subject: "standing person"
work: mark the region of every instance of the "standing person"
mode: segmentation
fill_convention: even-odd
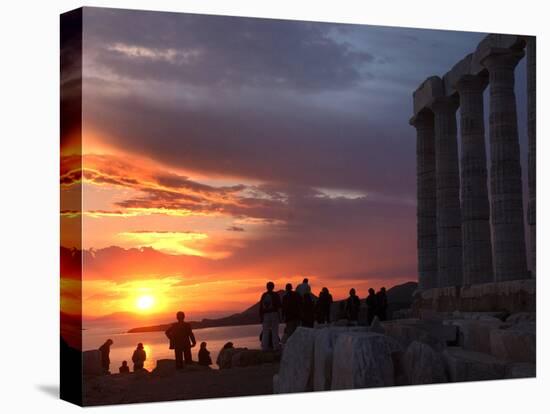
[[[303,298],[306,293],[311,293],[311,288],[309,284],[308,278],[304,278],[302,283],[297,286],[296,288],[296,292]]]
[[[330,318],[331,306],[333,302],[332,296],[329,292],[328,288],[323,287],[321,291],[317,302],[318,318],[317,317],[318,323],[329,323],[331,322]]]
[[[387,318],[387,305],[388,305],[386,292],[386,288],[382,287],[376,294],[377,310],[377,314],[380,320],[381,321],[385,321]]]
[[[172,324],[169,329],[167,329],[165,333],[170,341],[170,345],[169,349],[174,349],[175,353],[176,369],[183,369],[183,361],[185,358],[185,363],[188,364],[192,363],[192,359],[191,348],[196,345],[196,340],[191,328],[190,324],[185,322],[185,316],[184,312],[180,311],[177,314],[177,322]]]
[[[369,288],[368,293],[369,293],[366,299],[367,311],[367,324],[370,326],[374,317],[377,313],[378,312],[377,299],[375,292],[373,288]]]
[[[108,339],[104,344],[99,347],[99,350],[101,354],[101,362],[103,370],[104,373],[107,374],[111,372],[109,372],[110,360],[110,348],[113,343],[112,339]]]
[[[200,347],[200,349],[198,355],[198,359],[199,365],[206,366],[212,365],[212,360],[210,356],[210,352],[206,349],[207,343],[205,342],[201,342]]]
[[[358,297],[354,288],[351,288],[349,292],[350,295],[346,301],[346,312],[348,320],[353,324],[357,326],[360,307],[360,301]]]
[[[266,352],[269,348],[269,342],[271,342],[274,350],[278,350],[280,341],[278,331],[280,317],[281,301],[279,295],[274,290],[274,283],[270,281],[266,285],[267,291],[262,294],[259,305],[260,320],[262,324],[262,350]]]
[[[292,290],[292,285],[288,283],[285,288],[285,293],[282,299],[282,317],[286,325],[285,328],[285,337],[288,339],[296,329],[300,321],[300,316],[301,298],[299,294]]]
[[[302,299],[301,314],[301,326],[313,328],[314,327],[315,313],[315,305],[313,297],[310,293],[305,293]]]
[[[144,349],[144,347],[142,343],[138,343],[138,344],[132,356],[133,367],[133,371],[135,372],[143,369],[145,360],[146,360],[146,353]]]

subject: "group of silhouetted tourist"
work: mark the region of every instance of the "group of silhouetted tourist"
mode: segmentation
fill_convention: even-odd
[[[376,315],[380,321],[385,321],[387,318],[387,310],[388,302],[385,287],[382,287],[376,294],[373,288],[368,288],[368,295],[365,300],[365,302],[367,309],[367,325],[371,324]],[[354,288],[349,291],[349,296],[344,303],[344,312],[345,318],[353,324],[357,324],[359,319],[359,315],[361,303],[360,297],[359,299]]]
[[[282,298],[274,291],[275,286],[273,282],[268,282],[259,302],[259,311],[262,328],[260,336],[262,350],[280,350],[281,342],[279,335],[279,324],[281,320],[285,323],[283,341],[289,338],[294,332],[298,326],[313,327],[315,323],[322,324],[331,323],[331,311],[333,299],[327,287],[323,287],[316,298],[312,295],[308,279],[306,278],[293,290],[293,285],[287,282]],[[185,313],[180,311],[176,315],[177,321],[164,332],[169,340],[169,349],[174,350],[176,369],[182,369],[185,365],[193,363],[191,349],[196,346],[196,340],[190,324],[185,321]],[[367,324],[370,325],[376,315],[382,321],[387,319],[387,302],[386,290],[383,286],[377,293],[371,287],[365,300],[367,311]],[[354,288],[350,288],[348,299],[341,301],[336,313],[336,319],[346,319],[349,325],[358,325],[361,302]],[[132,356],[133,372],[144,370],[144,364],[147,358],[143,343],[138,343]],[[110,359],[110,348],[114,341],[109,339],[99,348],[102,368],[105,373],[109,373]],[[198,354],[198,365],[208,366],[213,363],[206,342],[201,342]],[[123,361],[118,373],[130,373],[127,361]],[[234,345],[229,341],[223,348]]]
[[[144,345],[142,343],[138,343],[136,348],[133,353],[132,357],[133,367],[133,371],[136,372],[144,369],[144,363],[146,360],[146,353],[144,349]],[[107,374],[110,373],[110,349],[113,344],[114,343],[112,339],[108,339],[104,344],[99,347],[103,372]],[[123,374],[125,373],[129,373],[130,369],[126,360],[124,360],[119,368],[119,373]]]
[[[260,320],[262,324],[261,342],[262,350],[279,350],[281,342],[279,335],[279,324],[281,320],[285,323],[283,341],[291,336],[298,326],[313,327],[315,323],[326,324],[331,322],[331,311],[333,299],[327,287],[323,287],[316,300],[312,294],[308,279],[306,278],[293,290],[292,284],[287,283],[282,298],[275,291],[275,286],[273,282],[268,282],[265,291],[260,298],[259,305]],[[369,326],[376,315],[382,321],[386,320],[387,304],[386,290],[383,286],[377,293],[371,288],[365,301],[367,308],[367,322]],[[351,288],[347,299],[340,303],[340,307],[337,312],[337,319],[346,319],[350,325],[358,325],[361,303],[354,288]]]
[[[196,340],[190,324],[185,321],[185,316],[184,312],[180,311],[176,314],[177,321],[170,326],[165,332],[169,340],[169,349],[173,349],[175,354],[175,363],[176,369],[182,369],[184,365],[193,363],[191,349],[196,346]],[[144,364],[147,358],[143,343],[138,343],[136,348],[132,355],[133,371],[136,372],[144,370]],[[104,344],[99,347],[102,368],[104,373],[108,374],[110,365],[110,349],[113,344],[113,339],[108,339]],[[201,342],[198,354],[198,364],[205,366],[212,365],[212,360],[208,351],[206,342]],[[119,368],[119,373],[123,374],[131,372],[126,359]]]

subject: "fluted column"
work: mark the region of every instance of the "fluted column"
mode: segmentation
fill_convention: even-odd
[[[527,101],[528,105],[527,109],[528,129],[528,185],[529,195],[527,221],[529,226],[531,257],[531,269],[532,277],[536,277],[536,37],[530,37],[527,42],[526,48],[527,52]]]
[[[434,117],[431,111],[425,110],[411,119],[410,124],[416,128],[417,136],[416,146],[417,152],[417,242],[419,289],[423,290],[437,287],[437,245],[436,212],[435,164]]]
[[[496,281],[502,281],[527,278],[526,256],[520,158],[520,150],[518,137],[516,103],[514,88],[514,71],[517,64],[524,55],[522,51],[512,51],[508,49],[493,49],[481,62],[489,70],[490,98],[490,114],[489,118],[491,155],[491,206],[495,259],[495,275]]]
[[[436,98],[431,107],[434,112],[435,141],[436,179],[436,207],[438,259],[438,286],[462,286],[462,244],[460,200],[459,198],[460,184],[458,160],[456,113],[459,104],[455,98]]]
[[[459,79],[455,86],[460,98],[461,160],[461,191],[463,259],[463,285],[492,282],[493,278],[492,252],[490,222],[490,209],[487,184],[487,164],[485,140],[483,92],[487,84],[487,80],[476,75],[466,75]]]

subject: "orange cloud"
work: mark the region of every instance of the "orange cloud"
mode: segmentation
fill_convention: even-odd
[[[208,235],[203,233],[166,231],[135,231],[131,232],[122,232],[117,235],[127,244],[137,247],[150,247],[162,252],[170,254],[182,254],[194,256],[207,256],[207,253],[200,250],[200,242],[197,246],[197,243],[208,238]]]

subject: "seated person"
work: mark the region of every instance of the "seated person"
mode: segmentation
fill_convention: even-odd
[[[126,360],[124,360],[119,368],[119,373],[124,374],[124,373],[128,373],[130,372],[129,367]]]
[[[198,352],[199,365],[208,366],[212,364],[212,359],[211,361],[210,353],[207,349],[206,347],[207,343],[205,342],[201,342],[200,347],[199,354]]]

